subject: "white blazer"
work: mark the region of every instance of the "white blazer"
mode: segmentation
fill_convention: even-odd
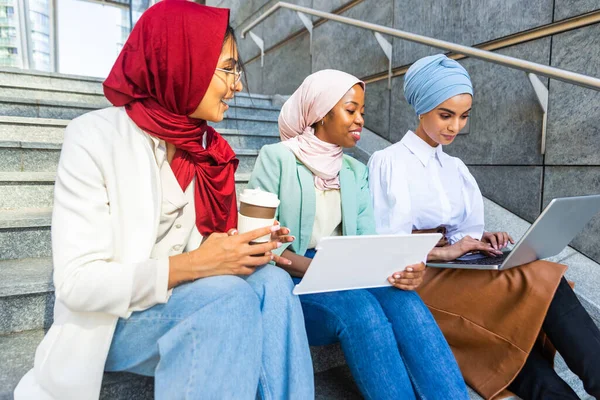
[[[15,399],[91,399],[98,399],[106,360],[118,318],[126,318],[134,311],[143,310],[167,301],[170,295],[168,288],[168,258],[157,260],[149,258],[156,240],[162,196],[158,168],[152,146],[145,133],[137,127],[122,108],[112,107],[86,114],[72,121],[66,129],[63,147],[57,173],[52,224],[52,243],[56,300],[54,310],[54,323],[37,349],[33,369],[24,376],[15,390]]]

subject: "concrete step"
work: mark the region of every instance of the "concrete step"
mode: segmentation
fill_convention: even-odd
[[[3,97],[7,97],[17,99],[44,100],[62,102],[75,102],[82,103],[99,104],[103,107],[107,107],[111,104],[104,96],[104,92],[88,92],[74,91],[68,88],[62,89],[50,89],[24,85],[17,82],[8,84],[0,84],[0,91]]]
[[[3,128],[2,122],[0,120],[0,172],[55,172],[58,165],[62,143],[62,133],[57,131],[42,139],[37,131],[38,127],[41,131],[49,130],[45,127],[29,126],[30,134],[25,130],[12,134],[6,134],[2,132]],[[274,136],[272,132],[247,133],[242,131],[228,129],[222,134],[233,148],[240,162],[239,172],[251,172],[259,150],[263,145],[278,142],[278,136]],[[58,128],[52,127],[53,130]]]
[[[38,175],[41,177],[30,178],[34,181],[20,181],[12,185],[8,184],[4,187],[0,181],[0,206],[15,206],[8,209],[0,209],[0,260],[5,260],[36,257],[47,257],[51,255],[51,245],[50,232],[53,198],[53,190],[54,174],[46,173],[22,173],[27,176]],[[236,176],[236,191],[238,195],[245,188],[250,177],[250,173],[238,172]],[[24,208],[23,205],[36,206],[32,208]],[[48,179],[40,183],[41,178]],[[20,179],[18,176],[13,179]]]
[[[0,210],[24,208],[42,208],[51,207],[53,203],[53,190],[55,178],[55,173],[51,172],[0,172]]]
[[[28,97],[22,98],[5,97],[4,94],[0,98],[0,115],[23,117],[51,118],[56,119],[73,119],[87,112],[99,109],[109,106],[105,101],[99,102],[80,102],[72,100],[34,99]],[[248,119],[256,121],[277,122],[278,112],[276,109],[265,109],[242,106],[231,104],[225,119]]]
[[[235,129],[240,131],[249,132],[256,134],[264,134],[279,135],[278,125],[277,120],[255,119],[243,119],[227,118],[222,121],[217,123],[211,123],[210,125],[220,132],[224,129]]]
[[[47,257],[51,255],[50,235],[51,213],[51,208],[42,208],[40,209],[0,210],[0,260],[27,258]]]
[[[103,94],[102,87],[102,83],[103,79],[90,77],[41,72],[37,71],[11,68],[0,68],[0,85],[5,86],[19,86],[43,89],[48,90],[57,90],[95,94]]]
[[[35,349],[44,336],[44,330],[32,330],[8,335],[0,335],[0,357],[3,361],[0,365],[0,400],[12,400],[14,389],[20,379],[33,365]],[[345,362],[339,345],[330,345],[311,349],[315,374],[315,381],[317,392],[316,399],[325,400],[360,398],[360,397],[346,367],[336,372]],[[100,400],[153,400],[154,383],[152,378],[126,373],[105,373]]]
[[[53,202],[54,186],[56,174],[53,172],[0,172],[0,210],[30,209],[33,208],[49,208],[53,206]],[[238,192],[244,188],[250,177],[250,171],[236,173],[236,188]]]
[[[50,257],[28,258],[14,260],[6,260],[0,261],[0,335],[35,329],[41,329],[50,326],[53,320],[54,290],[52,278],[52,261]]]
[[[6,83],[0,82],[0,91],[3,97],[18,99],[43,100],[58,102],[68,102],[87,103],[96,106],[108,107],[112,104],[105,98],[101,87],[99,84],[99,90],[87,91],[83,91],[68,87],[60,88],[56,88],[44,86],[38,86],[27,83],[16,82]],[[229,106],[240,107],[248,107],[261,110],[272,110],[276,113],[280,109],[273,105],[270,99],[260,98],[250,95],[236,95]]]
[[[77,101],[76,98],[68,94],[93,96],[90,98],[104,97],[102,85],[103,79],[53,73],[48,73],[9,68],[0,68],[0,93],[6,93],[4,97],[25,97],[33,99],[41,99],[46,98],[51,100],[66,101]],[[242,92],[236,94],[234,105],[255,107],[268,109],[276,108],[272,103],[273,96]],[[44,92],[40,94],[33,93],[33,91]]]

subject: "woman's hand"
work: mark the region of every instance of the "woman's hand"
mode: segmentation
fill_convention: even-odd
[[[295,237],[290,235],[290,230],[286,227],[281,227],[280,229],[272,233],[271,238],[272,241],[277,241],[282,243],[282,244],[286,243],[290,243],[294,241]],[[291,265],[292,261],[287,258],[280,256],[276,254],[273,254],[273,260],[277,265],[282,266]],[[274,222],[274,226],[279,226],[279,223],[276,219]]]
[[[388,277],[388,281],[395,287],[399,289],[406,290],[415,290],[422,284],[426,266],[422,261],[421,263],[408,266],[404,271],[394,273],[392,276]]]
[[[493,248],[491,244],[474,239],[470,236],[466,236],[454,244],[447,246],[433,249],[428,256],[428,260],[451,261],[471,252],[483,252],[485,255],[494,257],[502,254],[502,252]]]
[[[287,227],[280,227],[280,229],[276,231],[271,234],[271,241],[281,242],[282,244],[286,243],[290,243],[296,240],[294,236],[289,235],[290,231]],[[273,260],[278,266],[282,266],[291,265],[292,261],[284,257],[278,255],[273,253]],[[231,229],[226,233],[231,236],[239,234],[236,229]],[[273,226],[279,226],[279,223],[276,219]]]
[[[503,249],[503,248],[507,247],[508,243],[514,244],[515,243],[512,237],[506,232],[484,232],[481,241],[490,244],[494,249],[499,250]]]
[[[242,234],[212,233],[196,250],[170,257],[169,270],[169,289],[182,283],[210,276],[225,275],[251,275],[257,267],[266,264],[274,259],[274,255],[270,252],[282,245],[280,241],[272,241],[264,243],[251,245],[250,242],[263,236],[271,234],[282,228],[278,225],[258,229]]]

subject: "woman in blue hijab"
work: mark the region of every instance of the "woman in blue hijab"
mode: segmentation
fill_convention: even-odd
[[[487,399],[499,397],[506,388],[524,399],[579,399],[574,391],[553,370],[555,348],[561,354],[570,369],[580,377],[588,393],[600,399],[600,332],[563,276],[567,266],[540,260],[504,271],[429,268],[418,292],[431,310],[453,351],[467,383]],[[476,182],[466,166],[460,159],[447,155],[442,148],[450,144],[467,122],[473,99],[473,89],[468,72],[457,62],[441,54],[420,59],[410,67],[405,76],[404,93],[406,99],[415,111],[420,123],[414,131],[408,131],[401,141],[373,154],[369,163],[369,178],[377,229],[380,234],[405,234],[436,231],[445,235],[428,256],[428,260],[450,261],[474,251],[497,255],[513,240],[507,232],[485,232],[484,226],[483,198]]]

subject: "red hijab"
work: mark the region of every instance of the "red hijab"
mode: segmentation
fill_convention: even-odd
[[[219,59],[229,18],[229,10],[204,6],[185,0],[163,0],[146,11],[136,24],[103,85],[106,98],[115,106],[124,106],[130,118],[145,132],[174,145],[177,149],[171,167],[182,189],[185,190],[195,177],[195,199],[196,225],[201,235],[208,235],[213,232],[224,232],[237,226],[237,210],[234,175],[239,162],[226,140],[204,121],[187,117],[197,108],[207,91]],[[206,149],[202,145],[202,139],[206,134]]]

